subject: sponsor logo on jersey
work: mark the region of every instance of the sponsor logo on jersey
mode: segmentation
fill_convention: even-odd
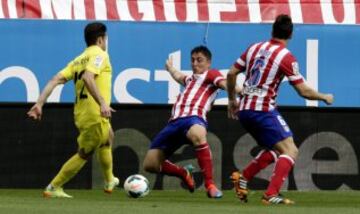
[[[292,68],[295,75],[299,75],[299,66],[297,62],[293,62],[292,64]]]
[[[98,68],[100,68],[103,62],[103,58],[99,55],[97,56],[96,57],[94,61],[94,65]]]

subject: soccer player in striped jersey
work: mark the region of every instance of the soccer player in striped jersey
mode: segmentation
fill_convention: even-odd
[[[298,154],[298,150],[294,142],[292,133],[289,127],[276,108],[276,99],[279,87],[284,77],[286,76],[299,95],[307,99],[322,101],[329,105],[333,103],[333,95],[319,93],[307,85],[299,71],[298,63],[295,58],[286,47],[292,35],[293,29],[293,24],[291,18],[287,15],[279,15],[276,19],[272,27],[272,39],[269,41],[257,43],[250,46],[237,60],[231,68],[227,76],[227,82],[229,102],[228,109],[228,117],[235,119],[239,119],[245,129],[252,135],[259,145],[264,148],[249,164],[242,172],[234,172],[232,175],[236,193],[241,200],[246,202],[248,193],[247,184],[258,172],[275,161],[274,171],[267,189],[262,198],[262,202],[266,204],[292,204],[294,202],[279,195],[280,188],[287,177],[294,164]],[[243,85],[244,89],[239,101],[236,100],[235,93],[235,86],[236,76],[241,72],[245,72],[246,77]]]
[[[63,185],[77,174],[94,152],[96,152],[103,172],[105,182],[104,189],[105,193],[111,193],[115,186],[119,185],[119,179],[113,176],[112,152],[111,147],[114,135],[109,119],[114,110],[110,107],[111,99],[111,83],[112,69],[107,51],[107,41],[106,26],[101,23],[95,22],[87,25],[84,31],[85,40],[87,47],[82,54],[77,57],[51,79],[45,87],[36,103],[27,113],[29,117],[39,121],[42,116],[42,108],[48,97],[57,85],[64,84],[70,80],[74,80],[76,99],[74,109],[74,114],[75,124],[79,131],[79,135],[77,139],[78,145],[78,150],[63,166],[47,187],[43,193],[43,197],[54,197],[69,198],[73,197],[63,192]]]
[[[179,177],[187,186],[190,192],[194,192],[195,186],[191,167],[179,167],[167,159],[179,148],[186,143],[194,146],[199,166],[203,174],[208,197],[213,198],[218,198],[222,197],[222,193],[216,186],[213,180],[213,171],[211,152],[206,137],[208,124],[206,120],[206,114],[210,109],[217,95],[218,89],[226,89],[226,81],[219,71],[214,69],[210,69],[211,63],[211,53],[206,46],[197,46],[191,52],[191,62],[193,74],[188,76],[173,68],[171,59],[166,61],[166,69],[177,82],[185,87],[182,93],[178,95],[177,99],[173,106],[171,118],[167,125],[153,140],[144,160],[144,169],[149,172],[156,173],[161,173],[166,175]]]

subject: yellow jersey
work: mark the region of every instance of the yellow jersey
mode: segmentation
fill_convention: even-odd
[[[108,53],[102,50],[99,46],[94,45],[85,49],[83,53],[70,62],[60,73],[68,80],[73,80],[75,85],[75,92],[76,98],[74,108],[74,113],[75,123],[78,128],[86,128],[92,125],[108,119],[100,116],[100,106],[91,95],[85,86],[82,76],[85,71],[91,72],[95,74],[95,83],[101,95],[109,106],[111,102],[111,89],[112,69]]]

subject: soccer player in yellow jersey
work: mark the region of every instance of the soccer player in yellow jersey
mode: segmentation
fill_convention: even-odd
[[[112,69],[107,51],[107,42],[106,25],[96,22],[89,24],[85,27],[84,34],[87,47],[82,54],[78,56],[48,82],[37,101],[27,114],[31,119],[40,120],[42,115],[42,108],[48,97],[57,85],[66,83],[70,80],[74,81],[75,87],[76,99],[74,109],[74,114],[75,124],[79,131],[79,135],[77,139],[78,145],[78,151],[63,165],[61,169],[46,188],[43,193],[44,197],[72,197],[64,192],[62,188],[64,184],[77,174],[94,152],[98,154],[98,159],[102,168],[105,182],[104,191],[110,193],[119,183],[119,179],[113,176],[112,153],[111,147],[114,136],[109,120],[114,110],[110,107],[111,97],[111,83]]]

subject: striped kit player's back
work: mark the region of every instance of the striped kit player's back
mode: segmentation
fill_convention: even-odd
[[[270,41],[254,44],[247,49],[236,62],[234,66],[241,70],[246,72],[246,78],[245,78],[243,94],[240,99],[240,105],[239,109],[242,110],[270,111],[276,108],[276,102],[277,92],[283,78],[287,76],[291,84],[297,84],[303,82],[303,78],[299,72],[298,64],[295,58],[283,44],[275,40],[270,40]]]
[[[185,88],[183,92],[179,94],[175,103],[173,106],[171,120],[182,117],[193,116],[198,116],[206,120],[206,113],[210,110],[213,103],[216,97],[218,90],[218,83],[222,80],[224,80],[224,78],[218,70],[210,70],[200,74],[194,74],[185,78],[184,81]]]

